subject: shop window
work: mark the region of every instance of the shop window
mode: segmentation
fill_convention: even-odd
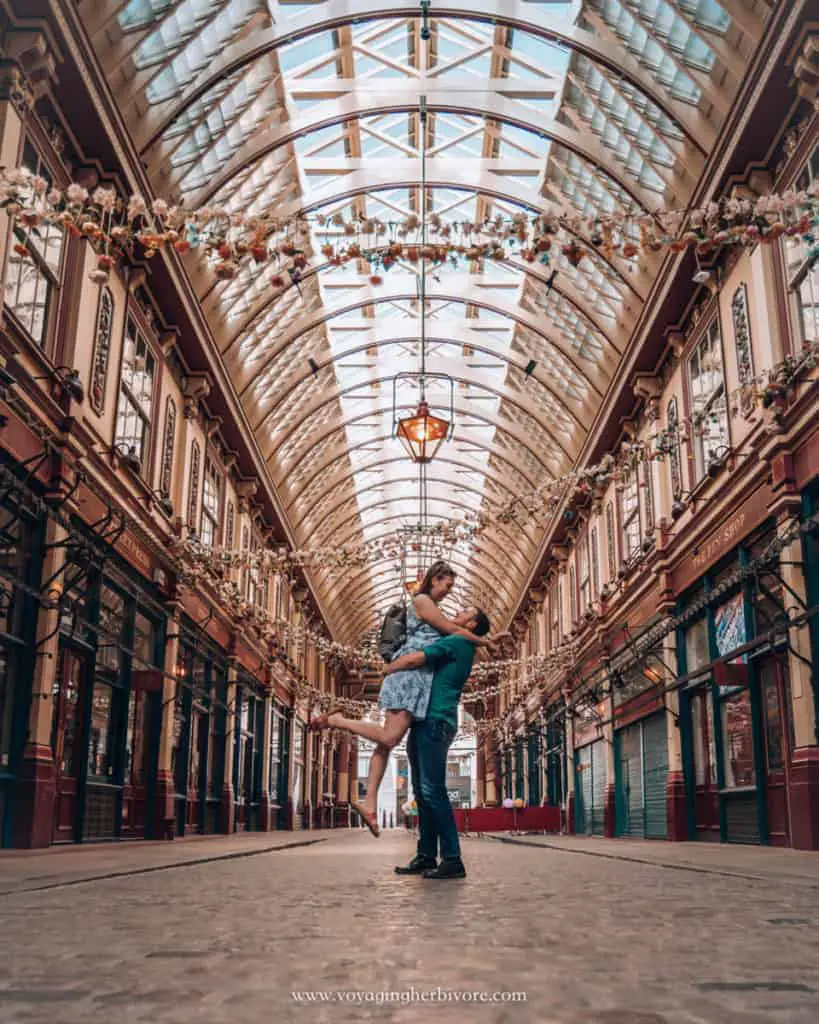
[[[293,790],[293,803],[296,811],[301,812],[303,805],[303,796],[302,792],[304,772],[305,728],[301,722],[296,721],[294,737],[294,767]],[[366,770],[363,775],[367,774]]]
[[[106,670],[112,672],[115,676],[119,676],[121,663],[121,640],[124,626],[126,610],[124,597],[117,591],[103,584],[101,589],[97,646],[97,670]]]
[[[121,453],[138,462],[140,472],[146,473],[152,419],[156,365],[154,356],[146,340],[129,316],[125,340],[115,438],[115,446]]]
[[[112,686],[100,680],[95,680],[93,691],[88,743],[88,774],[94,780],[108,781],[113,778],[115,770],[114,758],[115,724],[113,719],[114,705],[114,694]]]
[[[202,543],[208,547],[214,546],[218,538],[221,504],[222,477],[216,464],[210,459],[206,459],[204,479],[201,536]]]
[[[724,765],[724,788],[741,788],[755,785],[755,776],[753,750],[753,735],[750,692],[747,688],[730,696],[724,697],[720,703],[722,726]]]
[[[621,486],[621,518],[624,558],[627,562],[639,553],[641,538],[641,529],[639,503],[639,491],[637,470],[633,468],[627,471]]]
[[[589,554],[589,536],[587,531],[581,539],[578,548],[578,571],[580,606],[580,616],[584,615],[591,605],[592,593],[591,568]]]
[[[269,772],[269,798],[275,804],[281,803],[280,778],[282,754],[283,716],[274,706],[271,711],[270,767]]]
[[[713,705],[709,692],[699,692],[691,700],[694,756],[696,785],[702,787],[715,785],[716,781],[715,762],[715,750],[713,712]]]
[[[727,408],[719,328],[716,317],[709,324],[693,351],[688,364],[696,478],[701,479],[711,465],[726,454],[729,444]]]
[[[80,659],[64,649],[60,649],[59,664],[52,691],[52,708],[51,747],[58,775],[67,778],[78,774],[78,757],[81,758],[81,750],[78,751],[80,714],[79,703],[84,665]]]
[[[819,340],[819,265],[814,244],[800,234],[783,237],[783,241],[791,324],[792,344],[795,349]],[[819,179],[819,147],[813,153],[795,184],[796,190],[808,190],[814,187]]]
[[[701,618],[686,630],[685,640],[687,673],[692,674],[701,667],[708,665],[711,661],[707,619]]]
[[[760,677],[763,701],[765,724],[765,745],[767,768],[769,772],[783,770],[785,763],[784,736],[775,662],[767,658],[760,666]]]
[[[9,249],[4,298],[6,308],[11,311],[17,322],[38,346],[46,348],[49,320],[56,307],[65,237],[59,225],[43,224],[27,229],[15,222],[13,229],[13,243]],[[51,183],[51,176],[40,155],[30,141],[24,143],[22,166]]]

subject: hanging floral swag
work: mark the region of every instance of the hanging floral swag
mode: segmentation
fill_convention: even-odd
[[[523,213],[476,222],[446,222],[434,212],[423,225],[417,215],[389,223],[374,217],[348,221],[340,214],[280,219],[273,215],[251,216],[215,204],[190,211],[158,197],[150,203],[138,193],[122,200],[112,188],[99,187],[91,191],[74,182],[62,191],[23,167],[0,172],[0,204],[25,233],[37,233],[42,225],[58,225],[70,234],[90,240],[98,256],[91,280],[104,284],[119,256],[138,243],[147,259],[168,248],[182,254],[196,249],[212,262],[216,277],[227,280],[236,276],[245,257],[260,265],[274,265],[271,286],[282,289],[298,283],[309,264],[310,229],[324,239],[319,253],[331,266],[362,259],[370,265],[373,286],[383,282],[382,274],[400,261],[414,263],[422,259],[441,265],[518,256],[527,262],[548,264],[561,256],[569,265],[578,266],[592,249],[609,259],[617,255],[629,261],[640,255],[693,248],[702,256],[724,245],[752,246],[775,241],[779,236],[801,237],[813,259],[819,252],[819,184],[815,181],[810,189],[750,199],[728,198],[695,210],[661,209],[651,214],[616,213],[588,218],[568,210],[528,217]],[[14,247],[21,260],[29,257],[28,245],[19,240]]]

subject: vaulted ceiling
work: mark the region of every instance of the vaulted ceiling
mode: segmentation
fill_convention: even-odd
[[[448,223],[567,208],[584,214],[651,211],[663,205],[685,206],[704,167],[767,14],[764,0],[453,0],[428,4],[341,0],[285,3],[274,0],[96,0],[80,10],[157,194],[192,207],[213,202],[244,213],[344,215],[399,223],[424,208]],[[305,241],[312,263],[298,290],[275,287],[271,269],[248,262],[233,281],[218,281],[208,266],[190,258],[189,270],[299,546],[339,546],[378,538],[418,519],[418,477],[393,434],[393,377],[420,364],[421,311],[418,263],[399,262],[374,286],[366,263],[330,266],[319,252],[341,229],[314,218]],[[472,514],[571,470],[622,357],[659,265],[659,256],[606,259],[589,246],[579,268],[558,257],[548,268],[517,259],[449,266],[425,278],[427,368],[455,379],[455,433],[429,468],[429,518],[434,521]],[[516,605],[541,538],[537,525],[523,529],[495,526],[479,539],[444,551],[460,571],[454,600],[478,600],[502,620]],[[401,571],[390,560],[338,577],[316,569],[312,578],[336,639],[354,642],[401,591]],[[405,383],[396,392],[401,410],[414,409],[419,394]],[[428,396],[434,408],[449,404],[445,386],[431,382]],[[426,204],[420,194],[422,158],[426,169]]]

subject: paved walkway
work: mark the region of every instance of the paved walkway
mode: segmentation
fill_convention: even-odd
[[[138,1024],[252,1024],[282,1022],[519,1022],[537,1024],[815,1024],[819,1019],[819,857],[780,851],[525,837],[506,842],[486,838],[465,841],[469,879],[445,884],[394,876],[392,866],[412,855],[412,841],[397,830],[376,841],[358,831],[265,835],[0,857],[3,958],[0,967],[0,1022],[19,1024]],[[524,993],[525,1001],[509,1001],[513,993]]]

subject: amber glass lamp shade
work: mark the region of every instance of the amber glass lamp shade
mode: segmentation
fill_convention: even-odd
[[[397,436],[414,463],[427,463],[432,460],[441,444],[447,436],[450,425],[448,421],[430,414],[428,404],[422,400],[414,416],[399,419],[397,429]]]

